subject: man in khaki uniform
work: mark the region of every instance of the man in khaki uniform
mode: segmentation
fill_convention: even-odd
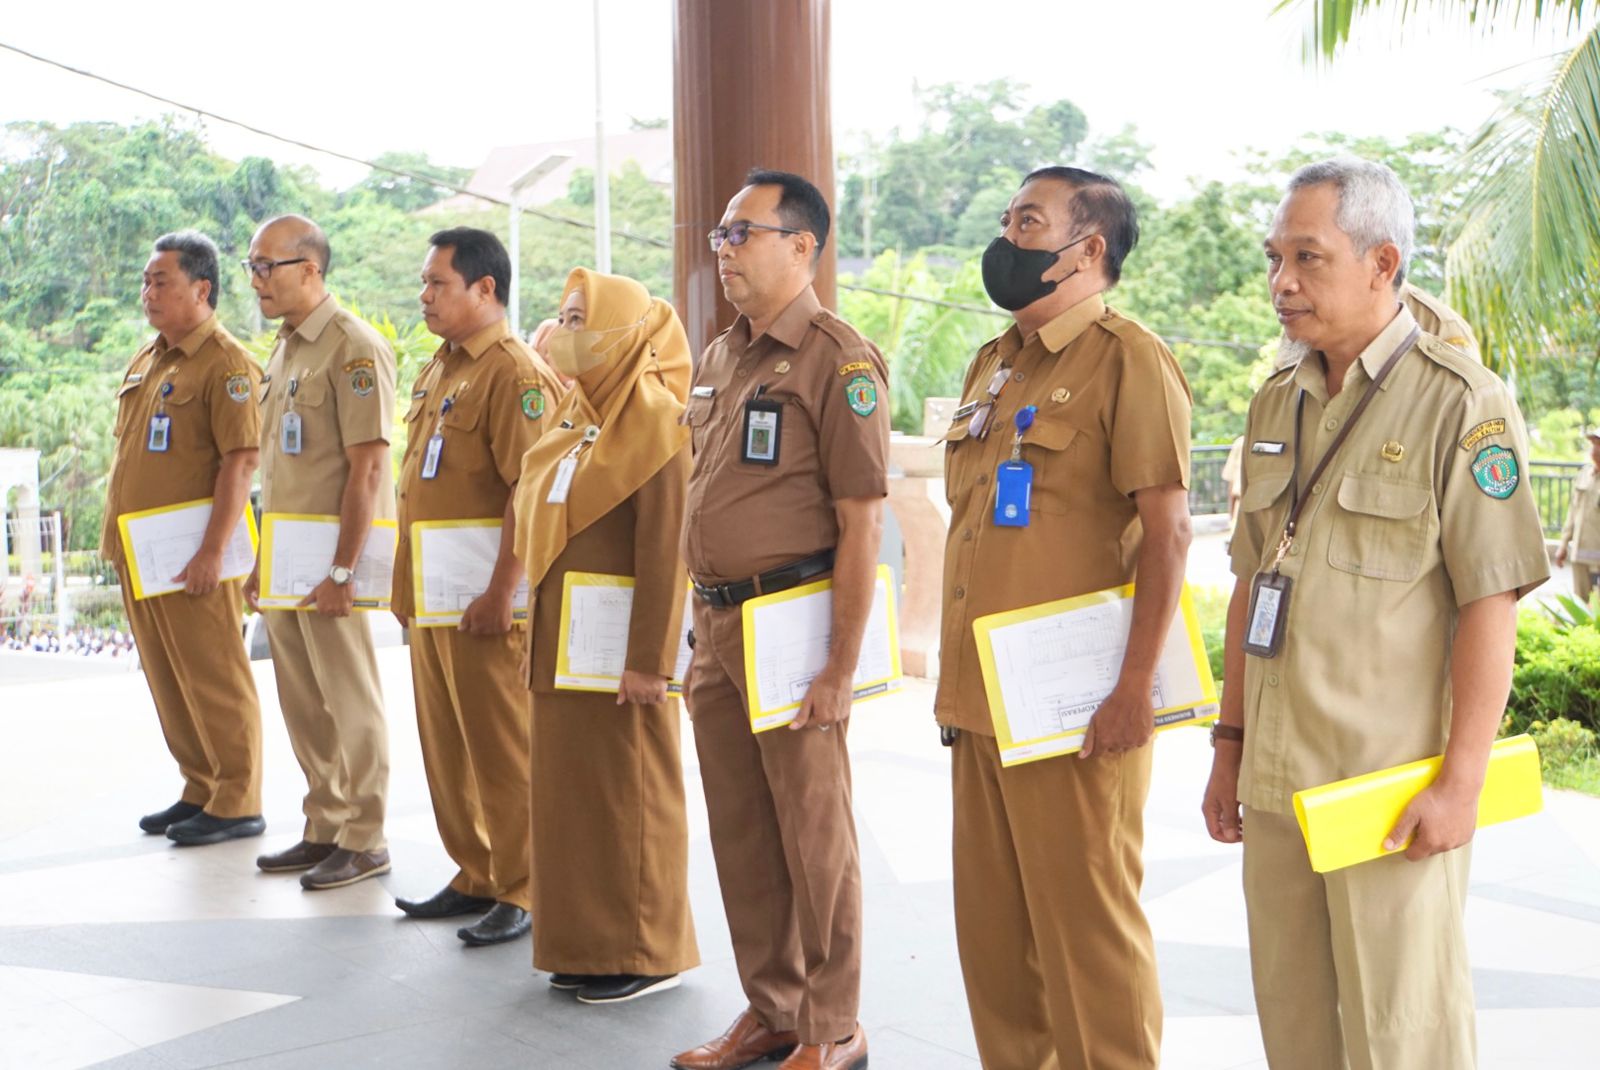
[[[1387,166],[1344,156],[1304,167],[1293,176],[1265,243],[1272,298],[1298,361],[1267,379],[1249,409],[1240,521],[1231,548],[1237,585],[1229,607],[1222,720],[1203,810],[1214,839],[1245,843],[1244,874],[1256,999],[1269,1064],[1299,1070],[1375,1070],[1475,1066],[1474,1011],[1462,918],[1478,799],[1511,681],[1517,599],[1547,579],[1548,567],[1535,503],[1522,471],[1528,455],[1524,424],[1504,383],[1459,350],[1422,331],[1397,294],[1414,238],[1410,196]],[[1406,852],[1322,875],[1313,872],[1291,807],[1294,791],[1443,753],[1440,777],[1408,806],[1385,845]]]
[[[395,900],[412,917],[432,919],[479,912],[483,917],[457,933],[470,946],[513,940],[529,932],[530,767],[528,702],[519,669],[524,641],[522,627],[513,627],[513,599],[524,572],[514,556],[515,530],[511,502],[523,455],[538,439],[547,408],[562,392],[505,317],[512,265],[496,236],[470,227],[435,232],[423,266],[421,300],[427,327],[445,341],[413,385],[398,505],[400,531],[390,606],[402,626],[411,627],[411,656],[420,740],[440,837],[459,871],[443,889],[424,901]],[[414,522],[501,518],[500,549],[488,588],[464,610],[459,626],[414,627],[417,609],[412,570]]]
[[[1116,181],[1078,168],[1047,167],[1028,175],[1001,219],[1003,231],[983,255],[984,282],[992,300],[1013,313],[1016,325],[978,350],[946,441],[946,487],[952,519],[946,547],[940,676],[934,712],[953,751],[954,881],[957,942],[982,1064],[996,1070],[1155,1068],[1160,1052],[1161,1003],[1151,932],[1138,901],[1142,875],[1142,817],[1151,777],[1152,693],[1156,664],[1181,591],[1190,532],[1187,502],[1191,396],[1177,363],[1158,336],[1106,306],[1101,294],[1114,285],[1139,233],[1134,207]],[[1128,584],[1137,577],[1133,622],[1118,681],[1092,717],[1082,752],[1002,769],[972,626],[978,617]],[[996,523],[998,466],[1015,455],[1033,466],[1024,527]]]
[[[265,617],[281,705],[292,745],[308,782],[303,839],[288,849],[259,857],[258,866],[267,873],[303,870],[301,883],[308,891],[342,886],[389,871],[383,826],[389,747],[369,621],[353,612],[354,572],[375,518],[394,517],[394,495],[388,443],[394,413],[395,361],[392,351],[367,323],[341,307],[324,287],[330,256],[323,231],[306,218],[288,215],[263,223],[252,240],[247,266],[263,315],[284,320],[262,385],[262,512],[337,516],[340,530],[329,575],[302,602],[308,610],[268,610]],[[253,601],[259,584],[259,566],[245,590]]]
[[[1586,604],[1595,585],[1595,573],[1600,570],[1600,430],[1590,429],[1585,434],[1591,449],[1591,463],[1576,476],[1568,511],[1555,557],[1556,566],[1566,566],[1570,556],[1572,562],[1572,578],[1575,595]],[[1576,542],[1576,553],[1571,552]]]
[[[180,845],[197,845],[262,834],[260,705],[242,639],[240,581],[220,579],[224,548],[247,504],[252,474],[258,463],[259,420],[252,399],[260,367],[215,318],[219,278],[217,249],[210,239],[192,230],[159,237],[144,271],[141,299],[148,322],[160,333],[136,354],[119,389],[115,449],[108,484],[101,554],[117,568],[126,612],[167,743],[185,781],[178,803],[140,819],[142,830],[165,834]],[[136,601],[118,525],[118,515],[211,498],[213,511],[201,547],[178,575],[148,578],[184,583],[184,590]]]
[[[812,183],[786,172],[753,171],[710,236],[727,298],[741,312],[732,327],[710,343],[696,371],[685,415],[696,456],[688,494],[682,556],[695,583],[693,664],[686,694],[704,783],[711,837],[739,974],[749,1005],[723,1036],[677,1056],[671,1065],[688,1070],[726,1070],[793,1050],[781,1065],[788,1070],[856,1069],[866,1064],[866,1035],[858,1023],[861,951],[861,879],[845,733],[858,655],[873,597],[887,475],[889,421],[885,363],[870,342],[819,303],[810,285],[829,227],[828,205]],[[825,577],[834,580],[831,654],[790,727],[751,733],[740,606],[749,598]]]

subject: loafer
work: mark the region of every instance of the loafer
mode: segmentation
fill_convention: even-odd
[[[300,883],[305,890],[324,890],[343,887],[390,871],[390,858],[387,849],[372,851],[353,851],[337,847],[325,858],[300,876]]]
[[[140,828],[147,833],[157,834],[164,833],[169,826],[196,816],[203,812],[203,808],[199,805],[180,800],[161,811],[143,816],[139,821]]]
[[[234,839],[253,837],[263,834],[265,827],[264,819],[259,815],[230,818],[215,817],[203,811],[192,817],[169,825],[166,830],[166,836],[180,846],[197,846],[214,844]]]
[[[666,991],[679,986],[680,975],[648,976],[623,974],[602,977],[585,984],[578,992],[577,998],[579,1002],[595,1005],[627,1002],[653,993]]]
[[[792,1053],[799,1042],[796,1031],[772,1031],[747,1007],[721,1036],[674,1057],[669,1064],[676,1070],[736,1070],[766,1059],[781,1058]]]
[[[323,844],[302,840],[287,849],[274,853],[269,853],[258,856],[256,863],[260,870],[272,873],[297,871],[310,869],[331,855],[336,848],[334,844]]]
[[[802,1044],[780,1064],[778,1070],[865,1070],[868,1066],[867,1045],[864,1029],[858,1024],[854,1034],[842,1040],[815,1045]]]
[[[531,914],[512,904],[496,902],[478,922],[458,930],[457,936],[469,946],[486,946],[510,941],[526,935],[531,929]]]
[[[548,979],[549,986],[554,989],[565,991],[578,990],[591,983],[603,979],[605,975],[589,975],[569,973],[551,973]]]
[[[493,898],[471,896],[447,886],[426,900],[395,899],[395,905],[408,916],[420,919],[438,919],[468,914],[479,914],[495,906]]]

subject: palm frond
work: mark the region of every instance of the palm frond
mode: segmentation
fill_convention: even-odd
[[[1306,60],[1331,60],[1348,40],[1355,20],[1376,9],[1392,9],[1402,24],[1426,8],[1447,14],[1463,15],[1470,25],[1487,27],[1498,16],[1508,16],[1513,21],[1539,23],[1565,13],[1569,27],[1580,22],[1586,6],[1593,11],[1594,5],[1586,0],[1278,0],[1273,9],[1274,15],[1292,9],[1310,8],[1305,35]]]
[[[1462,206],[1462,227],[1447,256],[1447,277],[1451,299],[1480,332],[1486,357],[1498,368],[1516,367],[1562,340],[1563,329],[1586,317],[1600,280],[1600,212],[1595,211],[1595,191],[1600,189],[1600,27],[1594,28],[1572,52],[1562,56],[1547,81],[1528,92],[1506,95],[1502,108],[1469,143],[1461,167],[1471,186]]]

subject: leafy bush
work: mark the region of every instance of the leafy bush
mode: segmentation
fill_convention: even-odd
[[[1519,614],[1516,661],[1507,712],[1512,731],[1529,731],[1536,721],[1549,725],[1564,719],[1591,731],[1600,730],[1600,622],[1576,603],[1550,612],[1529,608]]]

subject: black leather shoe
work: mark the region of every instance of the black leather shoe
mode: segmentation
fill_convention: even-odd
[[[597,978],[581,988],[576,996],[579,1002],[592,1005],[624,1002],[677,987],[681,981],[679,975],[652,976],[628,975],[624,974]]]
[[[256,863],[259,869],[268,873],[291,872],[309,870],[331,855],[337,848],[332,844],[320,844],[302,840],[292,846],[283,850],[258,856]]]
[[[264,832],[266,826],[262,817],[258,815],[233,818],[221,818],[202,812],[190,818],[168,825],[166,836],[180,846],[194,846],[214,844],[229,840],[259,836]]]
[[[548,982],[550,987],[562,991],[578,990],[589,984],[606,979],[605,975],[588,975],[558,972],[549,975]]]
[[[531,917],[529,913],[511,904],[496,902],[478,922],[458,930],[457,936],[470,946],[484,946],[510,941],[526,935],[531,930]]]
[[[139,824],[140,828],[147,833],[158,834],[164,833],[171,825],[191,818],[202,813],[204,809],[199,805],[179,800],[164,810],[141,817]]]
[[[494,899],[467,895],[447,886],[428,899],[418,901],[396,898],[395,905],[410,917],[422,919],[436,919],[483,912],[496,905]]]

